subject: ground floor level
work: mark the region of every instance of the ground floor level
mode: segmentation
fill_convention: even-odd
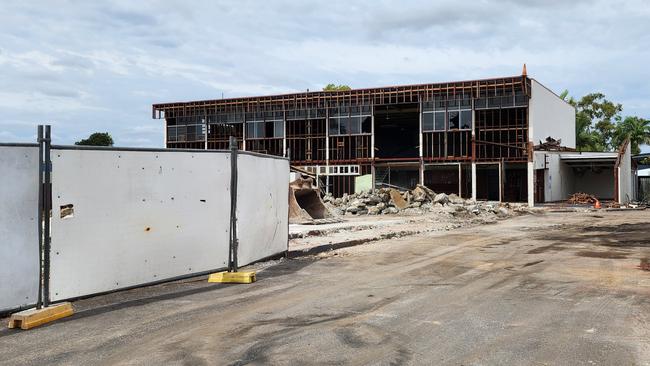
[[[627,146],[618,152],[535,151],[531,160],[515,161],[454,161],[444,162],[376,160],[352,164],[335,164],[304,166],[300,167],[318,176],[316,180],[323,190],[337,197],[375,188],[388,187],[411,191],[417,185],[423,185],[438,193],[456,194],[464,198],[479,200],[526,203],[532,206],[536,203],[565,201],[574,193],[586,193],[604,201],[623,203],[635,200],[638,195],[635,175],[630,158],[630,150]]]
[[[250,285],[208,284],[204,277],[76,301],[76,315],[30,331],[0,330],[0,356],[4,364],[307,364],[493,364],[648,365],[650,350],[650,272],[644,271],[650,257],[647,229],[650,211],[554,213],[521,216],[496,223],[389,239],[306,257],[258,264],[258,282]]]

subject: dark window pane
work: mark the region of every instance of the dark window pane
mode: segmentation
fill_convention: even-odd
[[[422,125],[423,131],[430,131],[434,130],[434,114],[432,113],[423,113],[422,116]]]
[[[178,126],[177,129],[177,141],[186,141],[186,126]]]
[[[344,117],[339,119],[339,128],[340,134],[348,134],[349,132],[349,123],[348,118]]]
[[[361,127],[362,133],[371,133],[372,131],[372,118],[371,116],[367,116],[362,118],[362,125]]]
[[[458,129],[459,127],[459,112],[457,111],[449,111],[448,114],[448,125],[449,129]]]
[[[170,141],[176,141],[176,127],[172,126],[167,128],[167,140]]]
[[[255,138],[255,123],[246,123],[246,138]]]
[[[264,129],[264,137],[274,137],[274,122],[272,121],[267,122],[263,123]]]
[[[445,128],[445,113],[441,111],[439,112],[434,112],[434,130],[439,131],[444,130]]]
[[[339,122],[338,118],[330,118],[329,121],[329,134],[332,135],[338,135],[339,133]]]
[[[351,117],[349,121],[350,121],[350,126],[349,126],[351,135],[352,134],[357,134],[361,133],[361,117]]]
[[[471,129],[472,111],[470,110],[462,110],[460,115],[461,125],[460,129]]]
[[[176,125],[176,118],[168,118],[166,119],[167,125],[171,126],[172,125]]]

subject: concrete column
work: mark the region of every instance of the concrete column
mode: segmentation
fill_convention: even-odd
[[[325,130],[326,134],[325,149],[326,147],[325,157],[326,163],[325,161],[326,171],[326,193],[329,193],[329,185],[330,187],[329,180],[330,176],[329,171],[329,155],[330,151],[329,146],[329,108],[326,108],[326,128]]]
[[[418,111],[419,113],[419,158],[420,162],[419,173],[419,181],[420,185],[424,185],[424,174],[423,151],[423,137],[422,114],[423,109],[422,105],[422,102],[420,102]]]
[[[208,133],[209,129],[208,118],[209,117],[205,116],[205,122],[204,127],[205,125],[204,138],[204,149],[207,150],[208,148]]]
[[[527,164],[527,174],[528,196],[528,206],[530,207],[534,207],[534,193],[535,195],[534,188],[534,163],[530,160]]]
[[[168,148],[168,127],[169,127],[165,118],[164,135],[164,148]]]
[[[246,144],[247,130],[246,117],[246,113],[244,113],[244,118],[242,124],[242,150],[246,151]]]
[[[375,155],[375,116],[374,112],[375,108],[373,105],[371,108],[371,159],[373,159],[374,161]]]
[[[503,172],[504,166],[503,161],[502,161],[498,163],[499,175],[499,202],[502,202],[503,200]]]
[[[458,196],[461,197],[462,195],[462,166],[459,162],[458,167],[458,180],[459,178],[458,187]]]
[[[476,169],[476,163],[472,161],[471,166],[471,173],[472,191],[471,198],[474,200],[478,199],[477,198],[477,188]]]
[[[422,113],[423,109],[422,106],[422,102],[420,102],[419,105],[419,156],[422,161],[423,155],[423,134],[422,117]]]
[[[285,157],[287,156],[286,152],[287,148],[286,131],[286,111],[284,111],[283,114],[283,157]]]
[[[420,158],[419,175],[419,181],[420,185],[424,185],[424,168],[425,170],[424,164],[422,158]]]

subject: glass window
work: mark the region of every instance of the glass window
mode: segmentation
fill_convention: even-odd
[[[361,117],[352,117],[348,120],[350,121],[350,126],[349,126],[351,135],[352,134],[357,134],[361,133]]]
[[[254,136],[254,124],[249,122],[247,122],[246,125],[246,138],[253,138]]]
[[[472,117],[472,111],[470,110],[462,110],[460,113],[460,123],[461,129],[471,129]]]
[[[448,128],[451,129],[458,129],[460,124],[459,121],[459,112],[457,111],[449,111],[448,114]]]
[[[445,130],[445,112],[441,111],[437,112],[434,112],[434,130],[439,131]]]
[[[176,141],[176,128],[177,127],[171,126],[167,128],[167,140],[170,141]]]
[[[255,130],[255,138],[264,138],[265,136],[265,123],[263,122],[256,122],[255,124],[254,122]]]
[[[348,134],[349,132],[349,120],[347,117],[343,117],[339,119],[339,134],[343,135],[344,134]]]
[[[186,126],[178,126],[177,129],[177,141],[186,141]]]
[[[330,118],[329,121],[329,134],[332,135],[338,135],[339,133],[339,119],[337,118]]]
[[[432,113],[423,113],[422,116],[422,127],[423,131],[430,131],[434,130],[434,114]]]
[[[364,116],[366,117],[362,117],[361,126],[361,132],[364,133],[371,133],[372,131],[372,117],[370,116]]]
[[[284,125],[283,121],[274,121],[274,137],[284,137]]]

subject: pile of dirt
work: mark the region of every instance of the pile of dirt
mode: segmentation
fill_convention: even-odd
[[[469,199],[464,199],[454,194],[437,193],[422,185],[418,185],[415,189],[408,191],[401,191],[391,188],[384,188],[366,191],[356,194],[349,195],[345,194],[341,198],[336,198],[328,194],[323,197],[325,204],[332,213],[338,216],[349,215],[377,215],[382,214],[419,215],[425,212],[445,211],[457,216],[471,216],[484,214],[505,217],[513,214],[510,205],[485,202],[479,202]]]
[[[595,196],[585,193],[578,192],[571,195],[567,201],[568,203],[573,204],[593,204],[597,202],[597,198]]]

